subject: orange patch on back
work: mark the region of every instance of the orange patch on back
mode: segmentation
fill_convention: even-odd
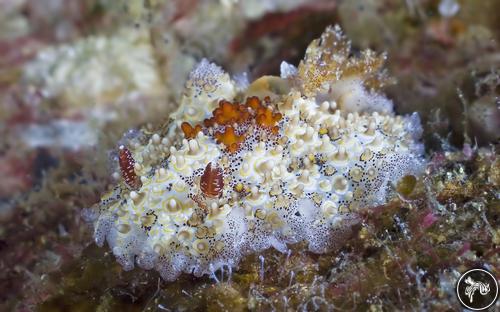
[[[261,103],[257,96],[253,96],[252,97],[248,97],[246,101],[246,105],[256,111],[257,109],[261,107]]]
[[[269,108],[262,107],[258,109],[256,119],[257,124],[263,127],[267,128],[271,128],[275,126],[277,122],[281,120],[282,116],[281,113],[273,113],[273,111]]]
[[[243,105],[237,103],[233,103],[223,100],[219,104],[219,106],[213,112],[213,117],[205,120],[204,125],[208,127],[212,126],[216,123],[219,125],[228,125],[236,123],[241,123],[246,121],[250,116],[247,108]]]
[[[219,126],[224,126],[223,132],[215,132],[214,136],[218,143],[223,143],[229,152],[233,153],[238,150],[240,145],[245,139],[245,133],[237,135],[234,128],[246,124],[247,126],[254,121],[257,126],[271,131],[272,134],[278,134],[279,128],[277,124],[282,118],[282,114],[278,113],[274,113],[270,105],[271,99],[267,96],[263,102],[256,96],[246,98],[245,104],[241,104],[237,102],[232,103],[225,100],[221,100],[217,108],[212,113],[212,117],[208,118],[203,121],[203,126],[207,128],[213,127],[217,124]],[[197,125],[193,128],[189,123],[184,122],[181,126],[185,136],[188,139],[194,138],[198,132],[202,130],[202,125]]]
[[[263,105],[261,101],[257,97],[249,97],[246,101],[246,105],[254,110],[256,114],[255,119],[258,125],[262,127],[272,129],[274,134],[275,131],[273,130],[279,120],[281,120],[282,116],[280,113],[275,113],[269,108]],[[264,99],[266,103],[270,102],[270,98],[267,97]]]
[[[201,131],[201,125],[197,125],[194,127],[192,127],[189,123],[185,122],[184,121],[181,125],[181,130],[182,130],[184,134],[186,139],[192,139],[196,137],[197,133]]]
[[[216,132],[215,135],[215,139],[216,137],[218,143],[223,143],[231,154],[237,151],[239,147],[240,143],[242,143],[245,139],[244,135],[237,135],[234,130],[233,126],[228,126],[225,128],[225,132]]]

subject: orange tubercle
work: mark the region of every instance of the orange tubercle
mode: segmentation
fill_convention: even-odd
[[[216,137],[218,143],[223,143],[231,154],[237,151],[241,142],[243,142],[245,138],[244,135],[237,135],[235,132],[233,127],[229,126],[225,127],[225,132],[216,132],[215,135],[215,139]]]
[[[219,107],[214,110],[213,115],[213,121],[220,125],[224,125],[236,123],[240,123],[246,121],[249,117],[249,113],[245,106],[237,103],[232,103],[224,100],[219,102]]]
[[[203,126],[207,129],[216,125],[225,127],[223,132],[216,132],[214,136],[218,143],[223,143],[229,152],[233,153],[237,151],[240,145],[245,139],[245,134],[237,135],[234,127],[239,127],[246,124],[245,128],[255,120],[256,125],[265,129],[270,130],[272,134],[278,134],[279,130],[277,124],[282,118],[281,113],[274,113],[270,105],[270,98],[266,97],[263,102],[256,96],[246,98],[245,104],[241,104],[237,102],[232,103],[225,100],[221,100],[217,108],[212,113],[212,117],[208,118],[203,121]],[[181,128],[186,138],[191,139],[195,137],[198,132],[202,130],[202,125],[198,124],[193,127],[188,122],[182,122]]]
[[[256,119],[257,124],[263,127],[267,128],[271,128],[275,126],[277,122],[281,120],[282,116],[280,113],[273,113],[271,109],[262,107],[258,109]]]
[[[251,108],[257,113],[255,118],[258,125],[265,128],[272,128],[273,133],[277,133],[275,129],[276,124],[283,116],[279,113],[273,113],[270,108],[264,106],[258,97],[253,96],[246,99],[246,105]],[[270,98],[268,96],[263,100],[267,103],[270,103]]]
[[[251,96],[253,97],[248,97],[246,101],[246,105],[256,111],[257,111],[258,108],[262,107],[259,98],[255,96]]]
[[[191,139],[195,138],[199,131],[200,133],[201,129],[201,125],[195,125],[195,127],[192,127],[188,122],[184,122],[181,124],[181,128],[184,134],[186,139]]]
[[[279,133],[279,127],[277,126],[275,126],[271,128],[271,132],[275,135]]]

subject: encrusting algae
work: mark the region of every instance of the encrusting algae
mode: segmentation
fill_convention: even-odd
[[[137,263],[141,268],[158,270],[165,280],[174,280],[183,272],[199,275],[211,274],[223,267],[235,268],[243,255],[271,248],[286,252],[288,244],[305,241],[312,252],[323,253],[336,247],[356,218],[358,208],[385,203],[388,184],[410,174],[419,174],[423,167],[420,120],[417,115],[397,116],[392,112],[392,102],[376,90],[389,80],[381,68],[384,57],[367,50],[358,57],[351,56],[350,43],[337,26],[327,28],[321,38],[312,42],[298,68],[284,63],[281,77],[263,76],[245,89],[238,86],[222,69],[204,60],[191,72],[180,107],[170,117],[170,121],[155,133],[144,130],[120,147],[119,166],[122,181],[103,197],[96,207],[85,212],[86,218],[94,224],[94,239],[100,247],[107,241],[118,261],[128,271]]]

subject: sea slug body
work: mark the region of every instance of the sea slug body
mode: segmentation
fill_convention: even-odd
[[[100,246],[107,242],[119,262],[129,271],[136,264],[145,269],[157,269],[165,280],[174,280],[183,272],[199,275],[210,274],[224,266],[236,267],[243,255],[273,247],[281,251],[287,251],[287,244],[306,240],[311,251],[319,253],[332,249],[342,234],[340,224],[360,208],[385,203],[389,183],[409,174],[417,174],[421,171],[423,146],[419,142],[421,131],[418,115],[396,116],[392,110],[392,102],[378,91],[389,79],[381,68],[385,57],[368,50],[355,57],[351,55],[350,44],[337,26],[327,28],[321,38],[312,42],[298,67],[284,63],[282,77],[264,76],[242,91],[221,68],[204,60],[191,72],[179,109],[170,116],[169,122],[154,133],[145,130],[122,147],[119,164],[124,177],[97,205],[93,220],[95,241]]]

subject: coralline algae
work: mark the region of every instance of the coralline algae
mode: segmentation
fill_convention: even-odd
[[[287,244],[306,240],[311,251],[321,253],[333,249],[359,207],[377,205],[385,202],[389,184],[408,174],[418,174],[422,168],[422,145],[418,142],[421,132],[418,115],[396,116],[392,109],[392,102],[377,90],[389,81],[381,67],[385,57],[366,50],[356,57],[351,55],[350,43],[338,27],[331,27],[308,47],[305,58],[296,68],[284,62],[282,77],[264,76],[242,90],[221,68],[204,60],[191,72],[179,109],[170,116],[169,122],[154,133],[146,129],[120,146],[118,166],[114,175],[120,182],[85,216],[93,222],[95,242],[101,246],[107,241],[117,259],[126,270],[131,270],[136,262],[141,268],[158,270],[165,280],[174,280],[182,272],[199,275],[210,274],[224,266],[235,267],[243,255],[273,247],[281,251],[287,250]]]

